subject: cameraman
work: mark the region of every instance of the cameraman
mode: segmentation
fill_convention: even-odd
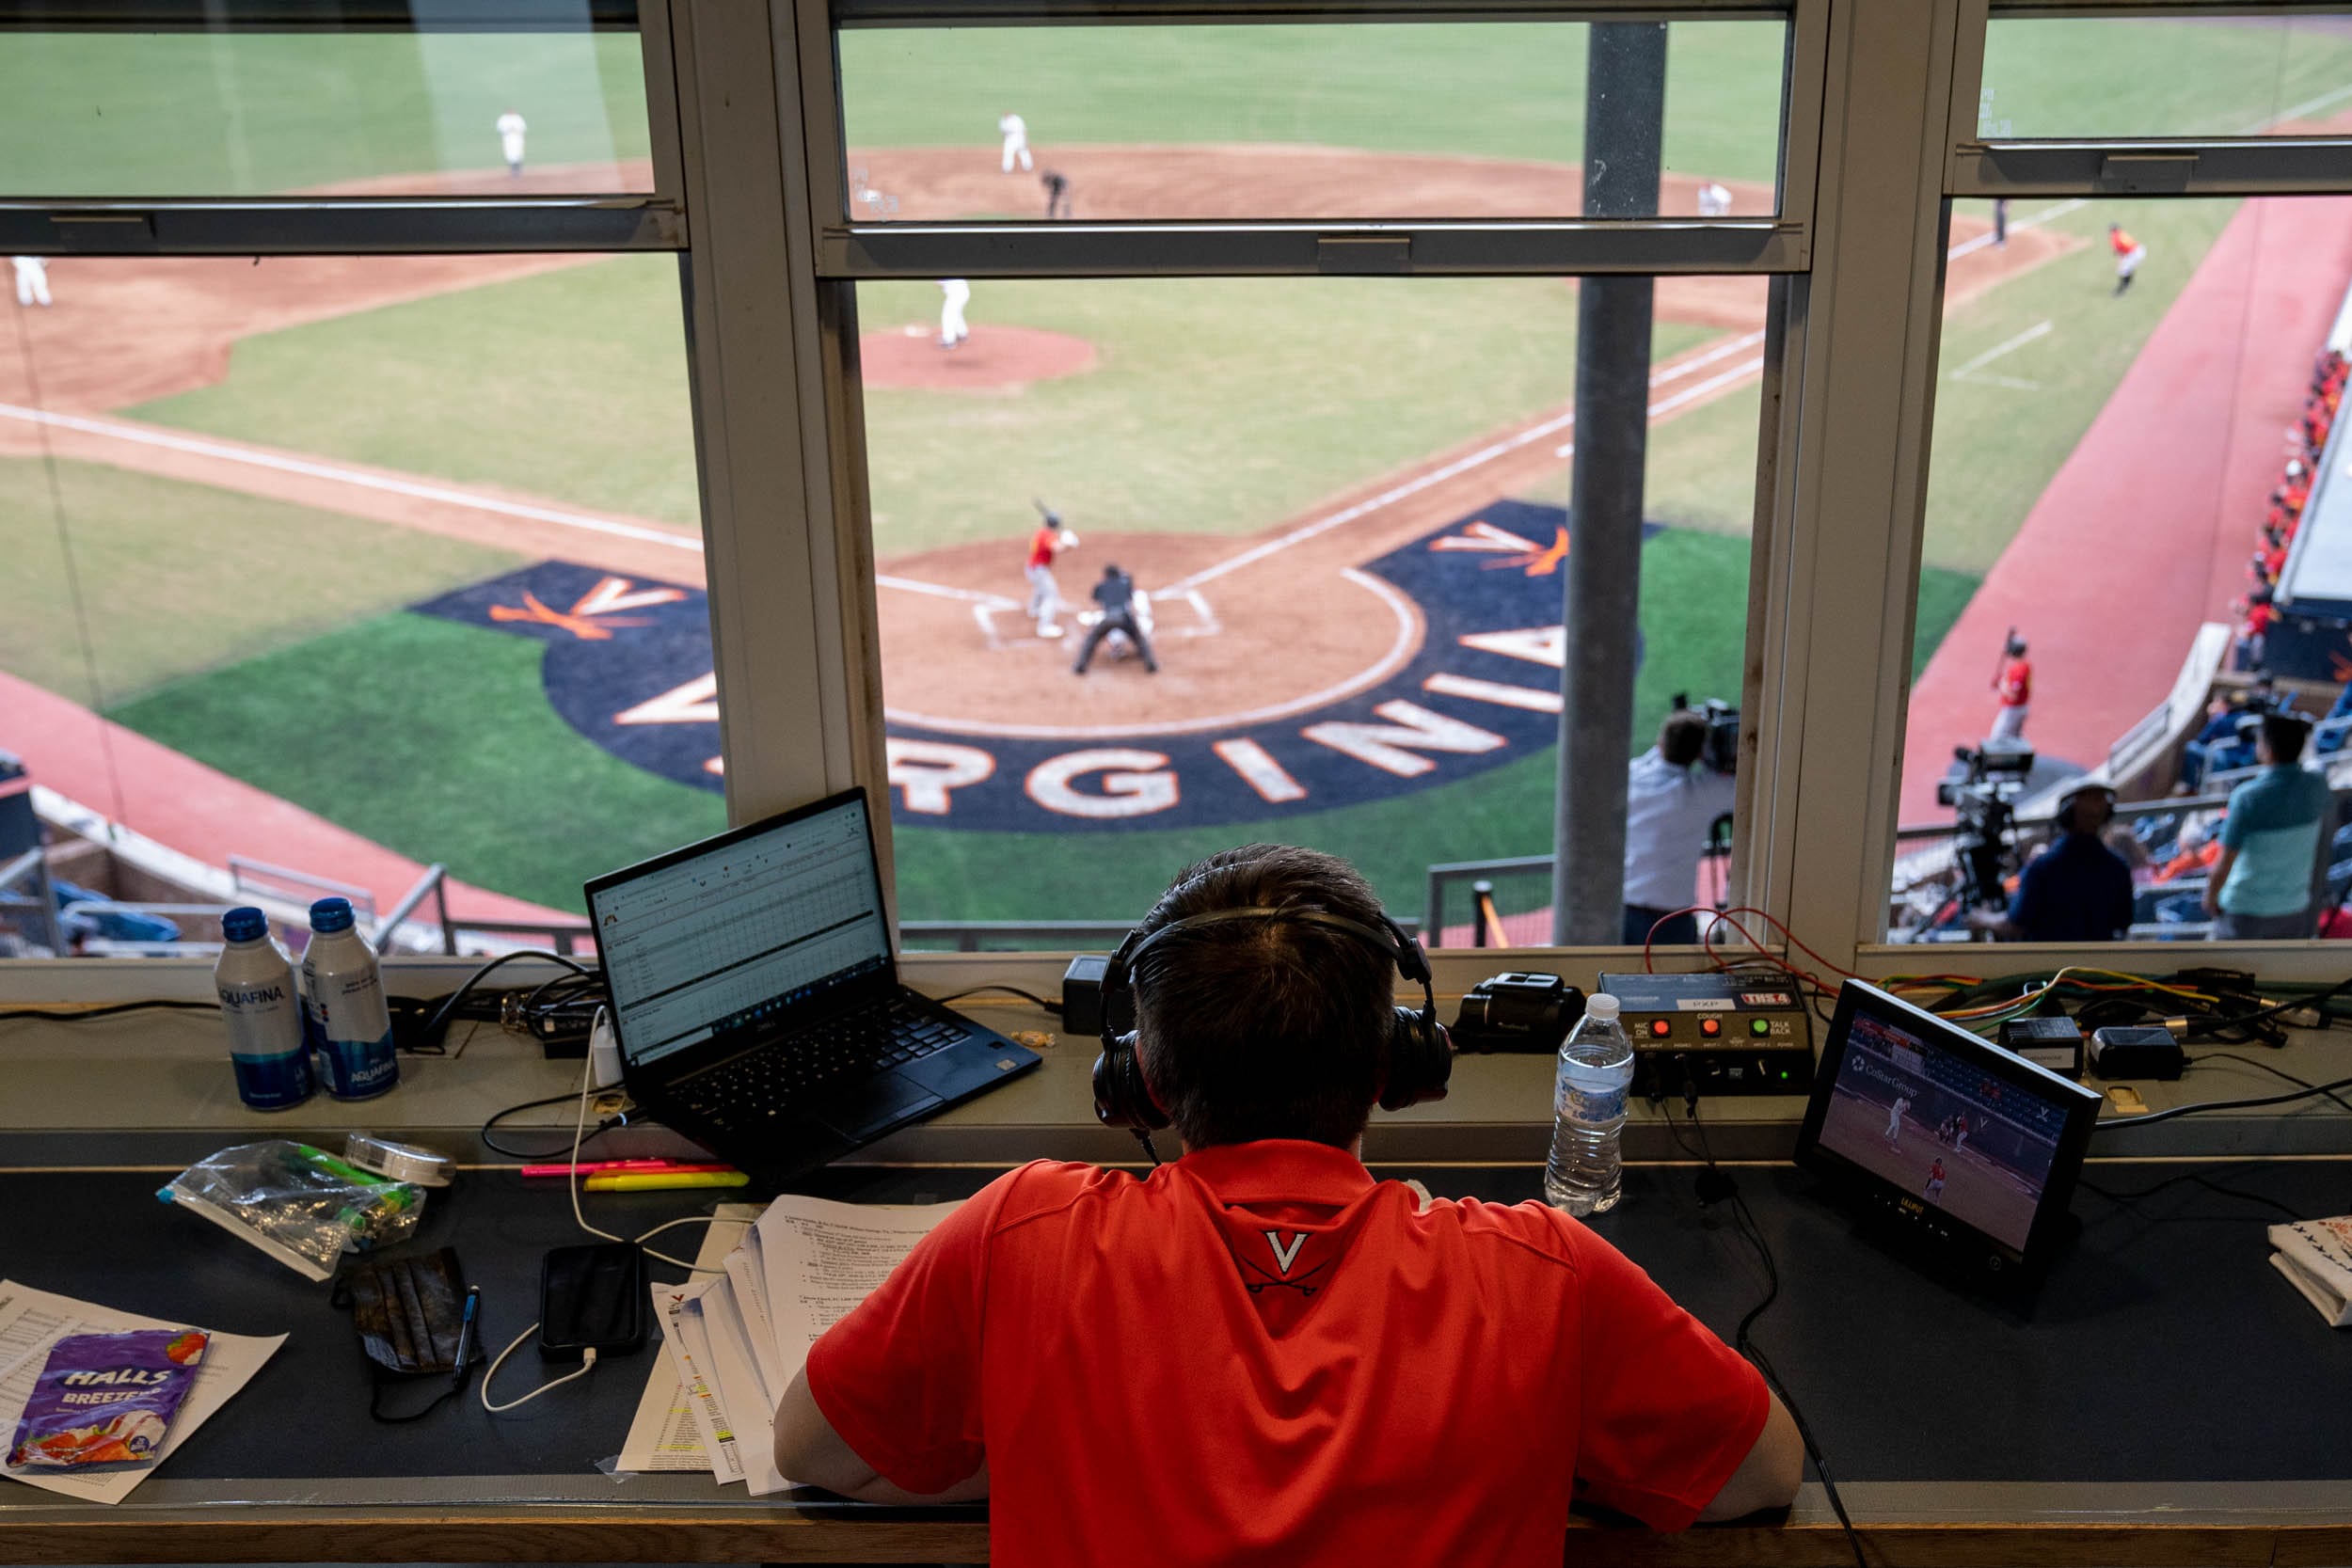
[[[2105,843],[2102,834],[2114,815],[2115,792],[2104,784],[2081,784],[2062,794],[2053,819],[2062,835],[2026,863],[2007,911],[1979,911],[1969,915],[1970,926],[2003,940],[2037,942],[2106,942],[2122,939],[2132,922],[2135,895],[2129,865]]]
[[[1035,1564],[1494,1564],[1559,1567],[1573,1497],[1666,1529],[1785,1505],[1795,1495],[1803,1451],[1793,1422],[1756,1372],[1603,1239],[1549,1207],[1433,1199],[1368,1173],[1358,1156],[1369,1112],[1384,1090],[1396,973],[1373,890],[1344,863],[1310,849],[1255,845],[1220,853],[1182,875],[1137,930],[1177,929],[1136,954],[1133,980],[1141,1091],[1173,1121],[1185,1153],[1147,1175],[1038,1161],[995,1180],[930,1232],[879,1290],[816,1342],[775,1414],[776,1460],[786,1475],[871,1502],[989,1498],[993,1560]],[[1359,935],[1295,916],[1321,914],[1367,928]]]
[[[1626,945],[1698,943],[1697,917],[1689,910],[1696,895],[1699,861],[1715,820],[1735,809],[1736,784],[1726,756],[1721,768],[1708,756],[1710,719],[1705,712],[1679,706],[1663,720],[1657,744],[1629,764],[1621,940]]]

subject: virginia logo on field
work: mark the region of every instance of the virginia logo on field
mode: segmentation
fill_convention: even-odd
[[[905,825],[1004,832],[1120,832],[1263,820],[1397,797],[1474,776],[1555,744],[1564,655],[1560,572],[1570,546],[1565,514],[1558,508],[1505,499],[1434,531],[1357,568],[1396,600],[1400,618],[1419,614],[1419,640],[1376,681],[1324,706],[1274,719],[1110,734],[1013,736],[964,733],[947,714],[929,723],[888,722],[887,774],[895,817]],[[697,788],[721,789],[717,695],[705,596],[699,590],[622,577],[566,562],[544,562],[417,605],[415,611],[541,641],[546,700],[573,729],[628,763]],[[1291,626],[1227,626],[1216,634],[1263,638],[1268,657],[1279,657]],[[1039,701],[1049,713],[1057,694],[1045,688]],[[1182,657],[1182,643],[1170,643],[1162,658]]]

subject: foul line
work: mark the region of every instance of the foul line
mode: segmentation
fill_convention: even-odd
[[[1572,409],[1377,494],[1178,580],[1170,587],[1173,592],[1187,591],[1353,521],[1572,426],[1575,415]],[[1653,373],[1649,385],[1659,386],[1764,341],[1764,333],[1756,331]],[[1746,374],[1761,363],[1761,358],[1726,375],[1732,378]],[[1724,377],[1719,377],[1711,385],[1722,385]]]
[[[0,416],[151,446],[446,504],[670,546],[700,554],[704,548],[700,538],[524,503],[505,501],[468,492],[128,425],[0,404]]]
[[[1017,601],[997,594],[966,590],[888,575],[878,574],[875,579],[878,587],[885,587],[966,602],[994,610],[1010,610],[1018,607]]]
[[[2055,325],[2049,320],[2045,320],[1988,350],[1949,372],[1952,380],[1961,380],[1992,361],[2052,332]]]

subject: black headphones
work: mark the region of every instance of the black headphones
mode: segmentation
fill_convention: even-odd
[[[1452,1066],[1453,1050],[1438,1021],[1430,969],[1421,946],[1383,912],[1379,928],[1320,910],[1248,907],[1209,911],[1173,921],[1147,933],[1140,927],[1131,930],[1108,960],[1101,982],[1102,1052],[1092,1069],[1095,1113],[1105,1125],[1145,1132],[1168,1127],[1171,1118],[1152,1094],[1136,1052],[1136,1033],[1113,1034],[1119,998],[1131,997],[1135,966],[1152,946],[1169,934],[1243,919],[1314,926],[1344,933],[1389,955],[1405,979],[1421,985],[1422,1007],[1393,1007],[1383,1050],[1379,1107],[1391,1110],[1445,1097]]]

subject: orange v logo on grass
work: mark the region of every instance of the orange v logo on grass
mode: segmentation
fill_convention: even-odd
[[[493,604],[488,611],[490,620],[502,623],[524,622],[559,626],[584,641],[606,641],[612,638],[611,626],[634,627],[651,624],[638,617],[606,619],[601,625],[588,618],[607,615],[615,610],[676,602],[686,597],[684,590],[671,588],[634,589],[629,579],[607,576],[565,611],[554,610],[527,589],[523,594],[523,608]]]
[[[1513,566],[1524,566],[1526,576],[1532,578],[1555,575],[1570,547],[1568,531],[1564,527],[1558,527],[1553,544],[1538,551],[1531,545],[1526,554],[1486,563],[1489,569]]]

